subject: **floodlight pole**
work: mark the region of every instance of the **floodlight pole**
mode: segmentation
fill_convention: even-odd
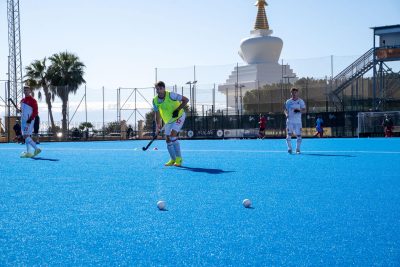
[[[103,105],[103,117],[102,126],[103,140],[104,138],[105,131],[104,124],[104,111],[105,113],[104,109],[105,111],[104,98],[104,85],[102,88]]]
[[[243,103],[242,88],[243,88],[246,86],[242,84],[239,84],[240,94],[240,111],[242,116],[243,114]]]
[[[192,81],[189,81],[185,84],[189,84],[190,100],[192,104],[191,107],[191,116],[192,126],[192,130],[194,130],[194,126],[193,111],[194,107],[195,109],[194,96],[194,87],[197,82],[196,80]],[[193,88],[193,93],[192,91]]]

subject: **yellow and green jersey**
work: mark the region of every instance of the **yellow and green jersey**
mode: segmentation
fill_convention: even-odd
[[[182,100],[182,96],[173,92],[165,91],[165,95],[164,99],[160,99],[157,94],[153,99],[153,107],[155,112],[159,111],[162,119],[165,123],[170,123],[175,121],[180,117],[181,117],[184,112],[182,108],[179,112],[179,113],[178,117],[173,119],[172,116],[173,111],[177,109],[180,105]]]

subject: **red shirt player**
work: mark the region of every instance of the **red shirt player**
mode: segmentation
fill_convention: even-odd
[[[259,125],[259,138],[262,138],[262,140],[265,136],[265,132],[267,120],[262,114],[260,114],[260,118],[258,123]]]
[[[31,91],[30,87],[26,86],[24,88],[24,93],[25,97],[21,101],[21,128],[23,137],[25,140],[27,151],[22,153],[21,156],[23,158],[29,158],[35,156],[41,152],[41,151],[31,137],[33,130],[34,125],[34,121],[38,113],[38,106],[37,102],[31,95],[32,91]],[[34,154],[30,153],[30,146],[34,147]]]
[[[383,128],[384,126],[384,131],[385,137],[393,137],[393,122],[391,118],[386,114],[385,113],[385,118],[382,124]]]

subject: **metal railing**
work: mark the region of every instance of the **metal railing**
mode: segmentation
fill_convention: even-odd
[[[333,88],[332,94],[336,95],[336,97],[340,93],[355,79],[359,77],[371,69],[373,65],[374,61],[374,48],[372,48],[369,50],[359,58],[341,72],[333,78]]]

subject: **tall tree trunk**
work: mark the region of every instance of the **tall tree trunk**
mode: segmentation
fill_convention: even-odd
[[[65,93],[65,94],[62,99],[62,126],[63,136],[67,138],[68,138],[68,128],[67,117],[68,99],[68,93]]]
[[[45,94],[46,102],[48,107],[48,111],[50,119],[51,127],[53,133],[55,130],[55,125],[53,116],[52,111],[51,95],[47,86],[42,86]]]

